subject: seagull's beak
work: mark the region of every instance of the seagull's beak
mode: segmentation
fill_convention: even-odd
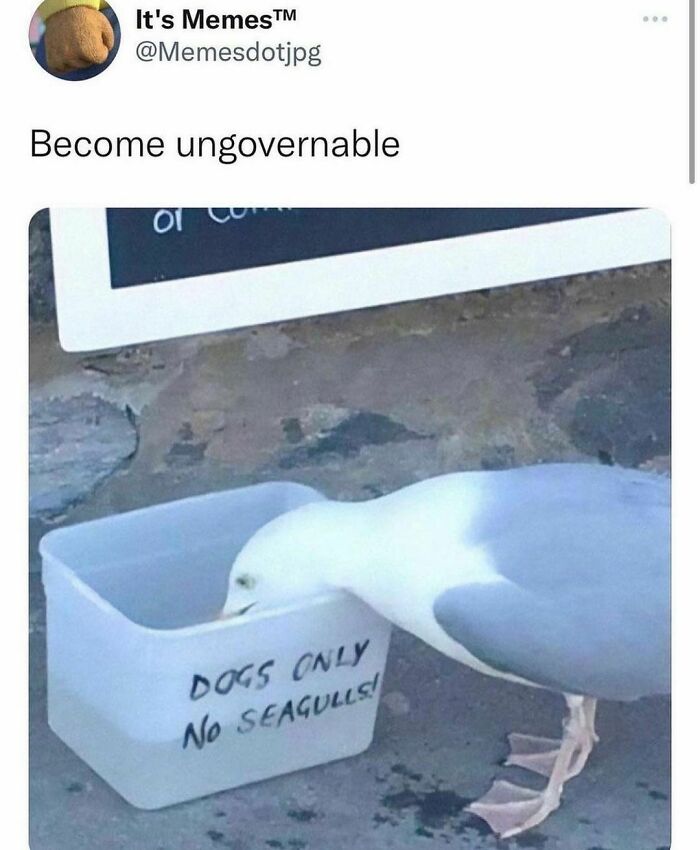
[[[243,616],[250,611],[253,607],[257,605],[257,600],[250,603],[237,610],[232,611],[225,609],[218,615],[217,620],[227,620]]]

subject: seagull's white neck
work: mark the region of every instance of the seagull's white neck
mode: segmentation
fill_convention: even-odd
[[[379,609],[386,599],[401,596],[404,590],[433,598],[446,588],[471,580],[491,580],[492,573],[478,548],[468,548],[460,535],[461,525],[453,529],[448,522],[436,532],[431,517],[425,522],[414,516],[409,524],[404,516],[387,511],[383,498],[362,503],[338,502],[313,503],[276,520],[277,532],[283,536],[290,567],[300,574],[311,574],[330,586],[351,591]]]
[[[454,640],[439,626],[433,611],[435,600],[449,588],[468,583],[487,583],[504,580],[493,568],[487,552],[475,545],[470,546],[464,536],[474,502],[471,495],[458,490],[445,504],[430,504],[422,511],[403,511],[392,497],[360,503],[319,502],[298,509],[282,516],[269,525],[269,537],[263,528],[262,548],[257,548],[255,553],[262,563],[277,561],[276,579],[284,583],[287,577],[304,577],[309,592],[322,588],[347,590],[357,596],[383,616],[447,655],[480,671],[508,678],[515,677],[495,673]],[[439,523],[435,523],[435,511],[439,511]]]
[[[371,520],[364,503],[318,502],[295,511],[280,522],[285,524],[283,531],[288,552],[290,568],[302,573],[313,574],[316,578],[330,587],[351,590],[359,571],[364,570],[363,542],[368,539]]]

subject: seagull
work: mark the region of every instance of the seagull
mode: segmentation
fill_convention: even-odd
[[[561,740],[516,733],[509,735],[510,753],[506,762],[547,778],[546,788],[539,791],[499,779],[468,810],[486,821],[498,836],[509,837],[536,826],[558,808],[565,782],[581,772],[597,740],[595,716],[598,699],[624,701],[670,692],[670,480],[664,475],[609,466],[561,462],[505,470],[453,473],[429,479],[367,502],[318,501],[282,515],[259,530],[241,550],[232,567],[228,595],[221,616],[229,617],[338,588],[356,595],[389,620],[456,661],[486,675],[563,694],[567,708]]]

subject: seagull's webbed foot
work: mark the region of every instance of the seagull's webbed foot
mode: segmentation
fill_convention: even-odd
[[[538,825],[559,806],[564,783],[582,770],[597,738],[594,727],[596,701],[590,698],[566,697],[570,713],[564,724],[564,735],[561,741],[513,733],[509,737],[511,752],[505,764],[519,766],[549,778],[546,789],[540,792],[497,779],[484,797],[469,806],[467,810],[487,821],[492,830],[502,837],[510,837]]]
[[[594,727],[596,702],[593,698],[567,697],[569,716],[565,721],[565,728],[567,736],[575,738],[576,746],[566,773],[566,781],[579,774],[585,765],[594,745],[599,740]],[[507,766],[517,766],[531,771],[547,778],[551,776],[558,755],[563,743],[562,740],[512,733],[508,737],[510,752],[504,763]]]
[[[557,739],[538,737],[516,733],[510,733],[508,737],[510,752],[504,763],[505,766],[517,766],[549,778],[551,774],[558,754],[561,747],[562,741]]]
[[[539,824],[558,806],[558,799],[548,806],[544,798],[545,794],[502,780],[496,780],[486,794],[468,807],[468,811],[485,820],[494,833],[502,837],[510,837]]]

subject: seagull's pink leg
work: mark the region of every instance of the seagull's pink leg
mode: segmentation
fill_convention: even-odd
[[[582,711],[582,728],[580,737],[579,746],[569,767],[567,779],[573,778],[581,773],[595,744],[600,740],[595,731],[595,717],[597,705],[597,699],[587,697],[583,698]]]
[[[487,821],[492,830],[502,837],[511,837],[539,824],[558,807],[565,782],[582,770],[597,738],[594,730],[595,700],[587,698],[566,696],[570,714],[564,723],[564,736],[560,742],[528,736],[514,735],[510,736],[513,751],[507,763],[522,766],[549,777],[548,785],[541,793],[498,779],[482,798],[469,806],[468,810]]]
[[[510,748],[510,753],[505,762],[505,766],[519,766],[546,777],[550,777],[562,743],[562,740],[511,733],[508,737]],[[585,765],[595,743],[599,740],[594,727],[596,700],[588,697],[566,697],[569,710],[569,717],[566,722],[570,725],[572,733],[576,735],[579,745],[572,759],[567,780],[579,774]]]

